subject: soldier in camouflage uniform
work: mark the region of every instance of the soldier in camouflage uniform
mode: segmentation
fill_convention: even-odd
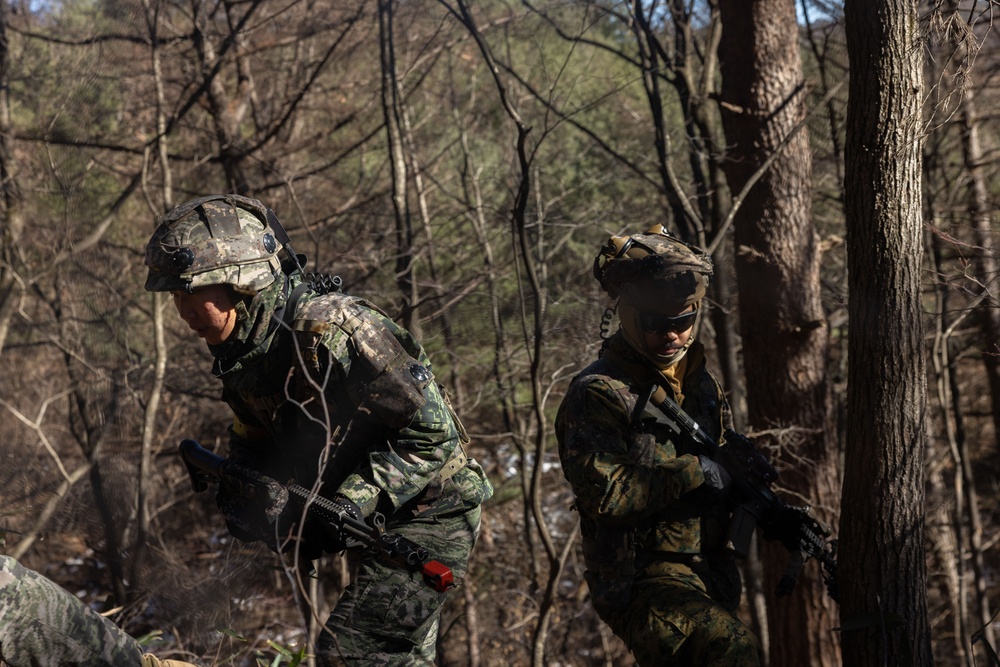
[[[189,663],[158,659],[152,654],[144,654],[138,642],[124,632],[108,619],[96,613],[74,596],[37,572],[23,567],[11,557],[0,555],[0,663],[13,667],[164,667],[195,667]]]
[[[619,329],[604,342],[599,359],[574,378],[556,416],[556,430],[564,475],[573,488],[580,517],[587,580],[595,610],[630,649],[639,665],[759,666],[761,650],[756,636],[734,615],[741,596],[740,576],[733,556],[724,549],[729,513],[723,500],[730,480],[725,470],[706,457],[678,450],[667,427],[657,422],[655,409],[648,402],[652,390],[667,392],[717,442],[732,419],[720,385],[706,367],[704,348],[693,336],[693,328],[712,273],[712,261],[702,250],[678,241],[657,226],[645,233],[611,238],[595,259],[594,271],[604,290],[618,301]]]
[[[369,519],[378,513],[386,518],[385,528],[426,548],[431,556],[451,568],[457,581],[464,575],[480,524],[480,506],[493,492],[482,467],[466,454],[467,435],[432,374],[431,364],[419,342],[376,307],[363,299],[320,288],[301,272],[301,260],[277,241],[286,237],[273,213],[256,200],[221,194],[188,202],[165,216],[146,248],[147,290],[170,292],[181,317],[206,341],[215,359],[213,373],[222,380],[223,397],[235,416],[230,431],[229,458],[279,480],[293,480],[307,488],[314,487],[349,514]],[[431,665],[435,659],[440,611],[446,595],[425,586],[419,574],[379,562],[373,553],[361,551],[359,573],[333,609],[319,642],[318,652],[322,665]],[[263,540],[276,551],[308,559],[351,546],[342,537],[306,524],[299,531],[296,517],[285,517],[222,486],[216,499],[232,533],[243,540]]]

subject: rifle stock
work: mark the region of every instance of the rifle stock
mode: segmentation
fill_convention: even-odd
[[[688,414],[660,388],[653,387],[647,402],[656,409],[658,422],[669,427],[679,442],[691,453],[707,456],[724,467],[733,481],[728,499],[733,506],[727,548],[743,559],[749,554],[753,534],[759,525],[763,528],[765,539],[779,539],[792,556],[777,589],[778,597],[791,594],[806,559],[814,558],[822,564],[824,583],[832,599],[838,600],[836,545],[829,528],[817,518],[810,507],[794,507],[787,504],[772,491],[771,486],[779,475],[763,454],[758,451],[750,439],[729,429],[724,436],[725,447],[716,444]]]
[[[287,490],[289,498],[306,511],[308,516],[331,527],[377,553],[382,560],[421,574],[426,585],[441,593],[455,586],[453,573],[446,565],[430,558],[427,550],[400,535],[384,532],[384,517],[377,513],[371,517],[371,524],[351,516],[328,499],[294,483],[282,484],[250,468],[223,458],[206,449],[193,439],[184,439],[179,446],[179,451],[189,474],[194,491],[201,492],[207,489],[209,484],[225,481],[237,485],[242,491],[251,496],[263,487],[278,485]]]

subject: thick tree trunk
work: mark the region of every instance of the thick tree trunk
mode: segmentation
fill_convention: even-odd
[[[721,0],[723,37],[720,43],[723,122],[732,153],[725,166],[731,192],[738,193],[771,155],[778,153],[770,167],[748,193],[735,217],[736,262],[750,425],[773,433],[759,442],[774,449],[771,454],[781,474],[779,488],[792,504],[802,497],[828,522],[834,519],[839,490],[836,454],[833,445],[828,384],[825,370],[828,340],[826,323],[820,300],[819,254],[811,218],[811,153],[807,135],[800,125],[805,113],[804,85],[798,44],[794,0]],[[794,595],[769,605],[770,664],[774,666],[830,665],[839,663],[839,648],[835,632],[835,605],[827,598],[816,564],[809,563]],[[785,569],[788,554],[781,546],[764,544],[765,583],[771,591]]]
[[[932,665],[927,609],[924,540],[926,386],[920,284],[921,262],[921,101],[923,79],[916,3],[902,0],[846,0],[845,5],[846,31],[851,73],[845,150],[850,330],[848,372],[848,418],[840,544],[842,623],[853,627],[843,633],[844,664],[860,667],[889,664]]]

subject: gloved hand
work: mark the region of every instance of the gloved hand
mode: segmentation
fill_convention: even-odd
[[[295,502],[289,502],[288,490],[282,485],[272,480],[243,484],[225,480],[220,484],[216,497],[216,503],[227,524],[230,533],[239,540],[248,542],[262,541],[275,553],[288,553],[299,544],[300,560],[313,560],[321,554],[319,547],[307,546],[308,539],[298,540],[298,526],[302,513],[301,509]]]
[[[278,483],[241,484],[224,480],[220,483],[216,496],[216,503],[232,534],[243,541],[264,541],[270,543],[274,543],[275,526],[288,504],[288,491]]]
[[[804,536],[814,535],[820,541],[829,536],[831,530],[816,518],[810,507],[796,507],[782,504],[768,509],[759,521],[762,536],[769,541],[780,541],[791,553],[803,548],[802,540]]]
[[[724,467],[706,456],[699,455],[698,460],[703,472],[704,482],[689,494],[695,502],[710,504],[718,502],[724,499],[732,482],[731,477]]]
[[[300,525],[302,510],[298,503],[289,501],[287,490],[279,485],[266,487],[263,493],[250,493],[248,498],[247,490],[221,484],[216,497],[217,504],[226,521],[229,532],[239,540],[247,542],[261,541],[273,552],[294,557],[306,573],[312,570],[311,562],[320,558],[324,550],[323,545],[326,540],[326,531],[320,526],[314,526],[314,522],[308,519],[300,535]]]

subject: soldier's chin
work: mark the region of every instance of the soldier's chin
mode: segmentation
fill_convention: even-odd
[[[662,351],[662,349],[647,351],[645,355],[656,367],[662,370],[677,362],[683,355],[687,351],[682,347],[669,348],[669,352]]]

